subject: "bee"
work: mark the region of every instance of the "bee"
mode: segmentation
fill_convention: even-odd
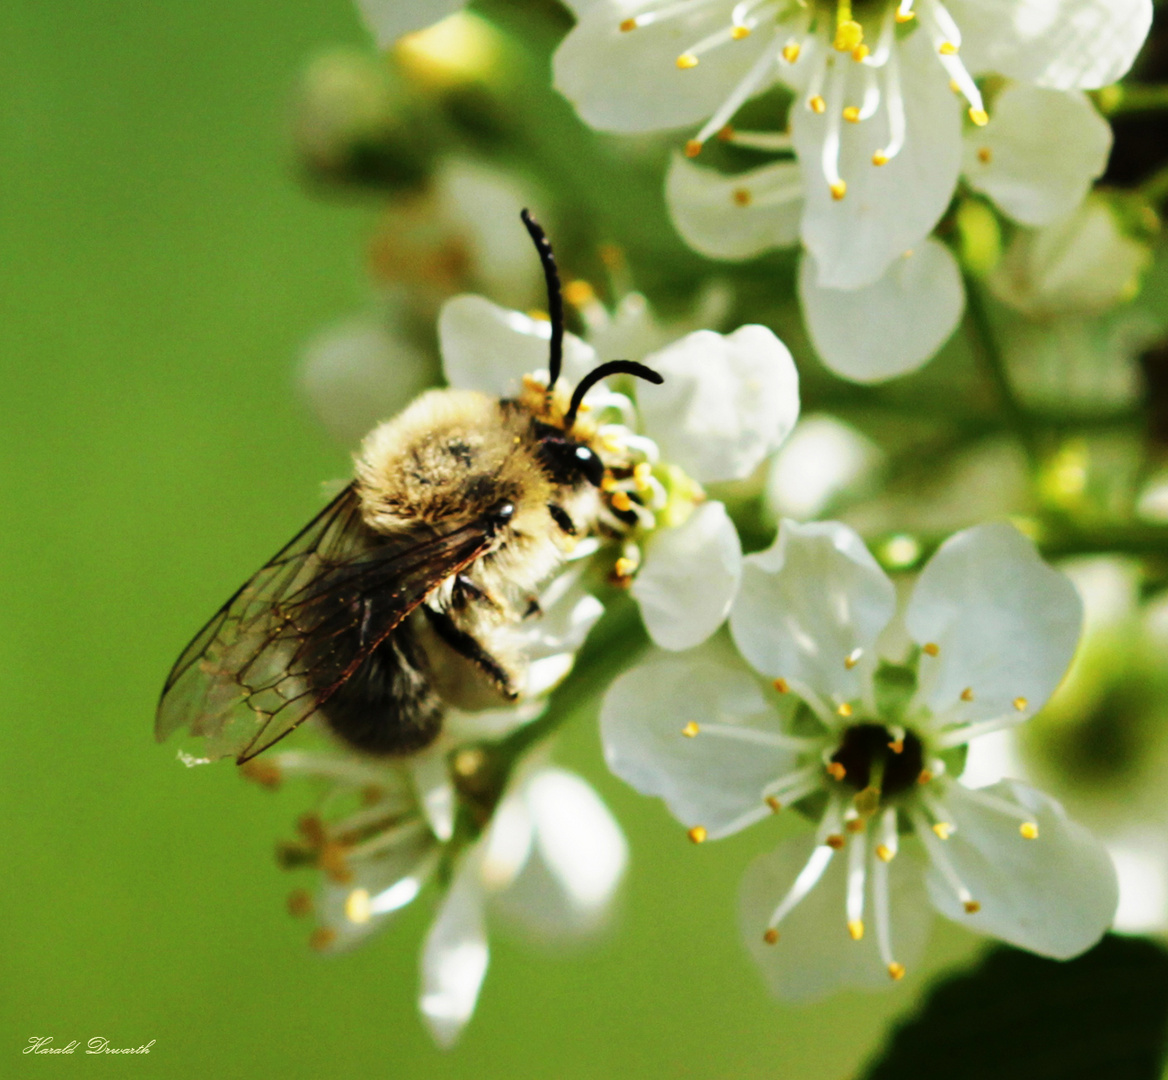
[[[584,394],[606,376],[622,373],[660,384],[663,377],[636,361],[603,362],[582,378],[569,396],[561,381],[565,313],[552,245],[526,209],[521,216],[539,254],[547,285],[551,329],[547,385],[529,377],[518,397],[502,399],[460,389],[431,389],[367,436],[357,459],[355,479],[227,601],[184,650],[165,681],[154,728],[160,742],[182,728],[203,739],[209,757],[233,756],[242,765],[315,716],[351,748],[374,755],[406,755],[428,746],[438,736],[447,704],[470,707],[518,699],[527,664],[507,648],[504,629],[539,611],[534,591],[564,564],[576,539],[630,520],[606,495],[610,475],[595,423],[580,415]]]

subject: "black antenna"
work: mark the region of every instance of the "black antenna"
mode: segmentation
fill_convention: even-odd
[[[543,230],[527,209],[522,209],[521,218],[537,249],[546,279],[549,314],[551,325],[548,392],[552,389],[559,377],[562,365],[564,326],[563,304],[560,281],[552,247]]]
[[[652,369],[637,362],[625,360],[613,360],[599,365],[582,378],[574,390],[564,421],[564,431],[569,432],[573,427],[580,404],[589,389],[608,375],[622,373],[632,375],[658,385],[664,382],[664,377]]]

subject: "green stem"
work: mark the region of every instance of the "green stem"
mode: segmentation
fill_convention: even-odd
[[[1140,185],[1137,193],[1150,204],[1157,205],[1168,199],[1168,164],[1159,169]]]
[[[1117,84],[1098,91],[1094,96],[1102,112],[1109,117],[1144,112],[1168,110],[1168,84]]]

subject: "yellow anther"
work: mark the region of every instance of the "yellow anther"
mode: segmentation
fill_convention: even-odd
[[[946,840],[950,838],[953,828],[951,824],[946,822],[937,822],[932,825],[932,830],[940,840]]]
[[[344,907],[346,918],[352,923],[361,925],[368,922],[371,916],[370,897],[369,891],[363,888],[358,888],[351,891],[346,898]]]
[[[613,507],[620,512],[626,512],[630,510],[632,506],[632,500],[626,491],[618,490],[613,493],[611,500]]]
[[[632,576],[636,569],[636,565],[633,559],[621,556],[615,561],[614,568],[614,574],[619,578],[627,578]]]
[[[851,52],[861,45],[863,38],[863,29],[861,24],[850,18],[837,23],[836,31],[833,44],[836,50],[842,52]]]
[[[916,17],[915,12],[911,11],[905,12],[897,11],[895,18],[895,21],[899,24],[903,24],[911,21]]]
[[[774,813],[779,813],[783,807],[781,802],[776,796],[770,796],[765,799],[766,803]]]
[[[1024,697],[1020,696],[1013,700],[1013,705],[1016,710],[1020,712],[1025,711],[1028,706],[1028,699]]]
[[[311,913],[313,909],[313,901],[311,896],[306,890],[298,889],[289,894],[287,902],[287,908],[290,914],[295,917],[303,917]]]
[[[927,655],[931,657],[935,657],[939,655],[940,648],[936,643],[930,642],[923,646],[922,651]]]
[[[787,681],[781,677],[775,679],[773,682],[773,686],[776,691],[783,694],[788,693],[790,688]]]
[[[808,107],[817,114],[823,114],[826,109],[826,103],[824,99],[821,95],[817,94],[808,99]]]
[[[842,114],[844,119],[851,123],[859,123],[861,118],[859,106],[848,106],[843,109]]]
[[[736,188],[732,193],[732,200],[737,206],[744,207],[749,206],[752,201],[752,195],[749,189],[745,188]]]
[[[855,62],[860,63],[870,55],[870,48],[865,44],[861,44],[851,51],[852,58]]]
[[[716,132],[716,138],[720,141],[727,142],[732,140],[735,134],[735,130],[731,124],[726,124]]]
[[[934,779],[934,774],[928,769],[922,769],[917,778],[918,784],[923,785],[927,784]]]
[[[734,40],[742,40],[748,37],[751,33],[751,29],[744,25],[734,25],[731,30],[731,38]]]
[[[904,741],[902,737],[897,739],[888,743],[888,747],[893,753],[898,755],[904,752]]]
[[[777,929],[773,928],[768,928],[763,935],[763,939],[766,944],[773,945],[779,941],[780,935]]]
[[[893,962],[888,965],[888,972],[890,976],[894,981],[898,981],[904,977],[906,968],[898,962]]]
[[[1039,833],[1037,824],[1033,822],[1026,822],[1020,825],[1020,833],[1023,838],[1030,840],[1037,840]]]
[[[864,934],[864,926],[862,920],[850,920],[847,924],[847,928],[850,935],[854,941],[858,941],[862,939]]]
[[[876,151],[872,157],[872,164],[876,166],[884,166],[889,160],[888,156],[882,151]]]
[[[588,281],[577,279],[568,283],[563,290],[563,297],[570,304],[576,307],[582,307],[591,302],[595,299],[595,291]]]
[[[311,934],[309,940],[309,944],[311,948],[317,951],[322,951],[328,948],[335,940],[337,936],[336,932],[330,928],[322,927],[318,927]]]
[[[946,41],[940,44],[938,51],[941,55],[950,56],[958,55],[957,54],[959,50],[957,45],[950,41]]]
[[[647,462],[640,462],[634,467],[633,476],[635,482],[639,489],[643,489],[648,486],[649,481],[652,475],[652,466]]]
[[[842,781],[846,775],[846,769],[843,764],[833,761],[826,766],[826,771],[831,777],[837,781]]]
[[[847,190],[846,182],[841,180],[830,185],[830,190],[833,200],[840,201],[845,197]]]
[[[974,693],[971,687],[967,687],[961,692],[960,696],[961,700],[967,702],[972,702],[974,699]]]
[[[853,711],[852,707],[849,703],[845,702],[839,705],[836,710],[837,715],[844,718],[848,718],[853,715]]]
[[[696,722],[691,720],[681,729],[683,735],[691,738],[696,737],[700,730],[699,726]]]
[[[321,847],[318,858],[318,864],[328,878],[339,884],[348,884],[352,882],[354,876],[346,860],[347,848],[342,844],[329,841]]]
[[[690,53],[683,53],[677,57],[676,62],[677,69],[686,70],[691,69],[697,66],[699,62],[698,57]]]
[[[875,854],[883,863],[890,863],[894,857],[895,853],[887,845],[880,843],[875,848]]]
[[[793,64],[798,60],[801,52],[801,47],[798,43],[790,42],[783,47],[781,51],[781,55],[786,62]]]
[[[845,845],[846,841],[844,836],[839,834],[831,834],[825,838],[825,844],[832,849],[837,851],[842,849]]]
[[[636,18],[625,18],[619,25],[620,32],[629,32],[636,29],[638,25]]]
[[[977,126],[982,127],[989,123],[989,115],[985,110],[971,107],[968,112],[971,121]]]
[[[848,832],[855,833],[863,832],[865,828],[865,821],[863,817],[857,817],[848,819],[845,823],[845,828]]]
[[[696,158],[701,152],[703,144],[700,140],[695,139],[691,139],[686,142],[684,153],[687,158]]]
[[[847,670],[852,670],[863,655],[863,649],[856,648],[844,658],[844,665]]]
[[[964,901],[963,906],[966,913],[971,914],[979,913],[981,906],[979,902],[973,899]]]
[[[322,847],[325,842],[325,831],[322,821],[316,814],[305,814],[297,821],[297,829],[299,833],[310,846],[316,848]]]
[[[278,787],[282,779],[282,774],[279,766],[266,761],[250,760],[240,767],[240,771],[245,778],[267,788],[274,789]]]
[[[550,322],[550,317],[548,313],[540,309],[529,309],[527,313],[530,318],[536,321],[545,322]],[[537,383],[537,385],[543,385]]]
[[[695,844],[703,843],[707,837],[707,831],[704,827],[699,825],[689,829],[687,834],[690,840]]]
[[[488,757],[485,751],[480,747],[470,747],[459,750],[453,757],[451,764],[452,770],[456,776],[462,779],[470,779],[476,777],[488,763]]]
[[[984,164],[988,164],[992,162],[993,155],[990,147],[980,147],[977,152],[977,157],[980,162]]]

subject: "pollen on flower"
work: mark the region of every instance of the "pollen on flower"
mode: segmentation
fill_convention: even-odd
[[[1037,824],[1033,822],[1026,822],[1020,825],[1020,833],[1023,838],[1030,840],[1037,840],[1039,833]]]
[[[852,707],[849,703],[845,702],[839,705],[836,710],[837,714],[838,715],[843,718],[848,718],[853,715],[853,711]]]
[[[922,769],[917,778],[918,784],[925,785],[931,782],[934,778],[933,772],[928,769]]]
[[[347,849],[345,845],[331,841],[325,843],[320,849],[318,859],[319,866],[330,879],[339,884],[350,884],[353,879],[353,873],[347,862]]]
[[[938,644],[930,642],[923,646],[922,651],[927,655],[931,657],[935,657],[939,655],[940,650]]]
[[[619,25],[620,32],[630,32],[636,29],[638,25],[636,18],[625,18]]]
[[[690,840],[695,844],[702,844],[707,838],[707,830],[702,826],[698,825],[689,829],[687,834]]]
[[[842,52],[851,52],[861,45],[863,38],[863,29],[860,23],[851,19],[840,20],[837,25],[833,45],[836,50]]]
[[[582,279],[577,279],[565,285],[563,289],[563,297],[570,304],[578,308],[585,306],[595,299],[595,292],[590,283]]]
[[[639,490],[643,490],[649,486],[649,481],[652,475],[652,466],[647,462],[640,462],[634,467],[633,474],[634,481]]]
[[[768,807],[776,814],[782,810],[783,806],[780,800],[775,796],[770,796],[765,799],[765,801]]]
[[[904,738],[897,738],[887,744],[889,749],[895,754],[899,755],[903,753],[904,749]]]
[[[861,658],[863,654],[862,648],[857,647],[850,652],[845,658],[844,665],[847,670],[853,669]]]
[[[830,848],[837,851],[842,849],[846,845],[846,840],[844,836],[840,834],[831,834],[826,837],[824,843]]]
[[[809,108],[817,114],[823,114],[826,110],[826,103],[824,99],[821,95],[817,94],[810,97],[807,103]]]
[[[801,48],[799,44],[795,42],[790,42],[783,46],[781,53],[783,59],[790,64],[794,64],[798,59],[801,52]]]
[[[346,898],[344,907],[346,918],[352,923],[359,925],[367,923],[371,917],[370,894],[365,888],[358,888],[351,891]]]
[[[686,142],[684,153],[687,158],[696,158],[701,152],[703,144],[700,140],[695,139],[691,139]]]
[[[976,914],[981,910],[981,906],[979,902],[971,899],[963,902],[963,906],[966,913],[971,914]]]
[[[932,830],[940,840],[948,840],[952,834],[953,830],[953,826],[949,823],[945,822],[937,822],[932,825]]]
[[[847,190],[846,182],[840,180],[830,185],[830,190],[833,200],[840,201],[845,197]]]
[[[632,501],[628,494],[623,491],[617,491],[613,493],[611,501],[614,508],[619,511],[626,512],[631,509]]]
[[[967,702],[972,702],[974,699],[974,693],[971,687],[967,687],[961,691],[960,696],[961,700]]]
[[[846,106],[842,112],[843,118],[850,123],[859,123],[861,118],[860,108],[856,106]]]
[[[715,137],[720,141],[729,142],[734,138],[735,132],[733,125],[728,123],[718,130]]]
[[[861,44],[854,49],[851,54],[852,58],[855,62],[860,63],[870,55],[870,48],[865,44]]]
[[[864,932],[864,925],[862,920],[848,920],[847,927],[849,934],[854,941],[859,941],[863,938]]]
[[[971,107],[968,112],[971,121],[977,126],[981,127],[987,125],[989,121],[988,113],[983,109]]]
[[[773,682],[774,689],[779,693],[783,694],[788,693],[790,688],[787,680],[780,677],[775,679]]]
[[[872,157],[872,164],[876,166],[884,166],[889,161],[888,155],[881,151],[876,151]]]
[[[692,69],[698,65],[699,61],[698,57],[690,53],[683,53],[677,57],[676,62],[677,69],[685,70]]]
[[[732,194],[732,200],[737,206],[744,207],[749,206],[752,201],[752,195],[749,189],[745,188],[735,188]]]
[[[1020,712],[1024,711],[1028,706],[1028,699],[1024,697],[1020,696],[1013,700],[1013,707]]]
[[[893,962],[888,965],[888,972],[890,976],[894,981],[898,981],[904,977],[906,968],[898,962]]]
[[[779,931],[774,928],[768,928],[763,935],[763,939],[766,944],[773,945],[779,941],[780,937]]]
[[[831,777],[837,781],[843,781],[846,775],[846,769],[843,764],[833,761],[826,766],[826,771]]]
[[[696,722],[691,720],[681,729],[683,735],[690,738],[696,737],[700,731],[700,727]]]
[[[883,863],[890,863],[894,857],[895,853],[887,845],[880,843],[875,848],[875,854]]]
[[[333,944],[337,936],[336,931],[330,928],[324,927],[318,927],[311,934],[309,940],[309,944],[311,948],[317,951],[323,951]]]
[[[940,44],[938,50],[941,55],[950,56],[957,55],[959,49],[958,45],[950,41],[945,41]]]
[[[313,902],[310,894],[306,890],[298,889],[290,893],[287,899],[287,911],[294,917],[305,917],[313,912]]]
[[[615,575],[619,578],[628,578],[632,576],[636,569],[636,565],[634,560],[625,556],[621,556],[615,561],[614,570]]]
[[[977,152],[977,156],[979,161],[984,164],[988,164],[992,162],[992,150],[988,147],[981,147]]]
[[[742,40],[750,36],[751,31],[750,27],[739,24],[732,27],[731,32],[731,38],[734,40]]]

